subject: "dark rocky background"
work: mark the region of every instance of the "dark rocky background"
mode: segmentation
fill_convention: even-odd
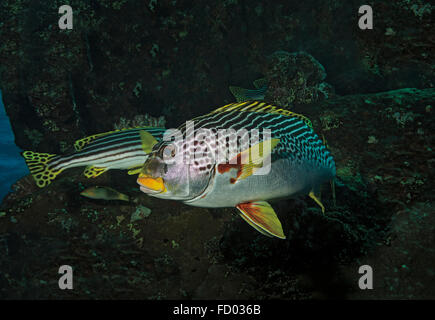
[[[269,298],[424,299],[435,298],[435,217],[433,189],[434,155],[434,7],[424,0],[368,1],[374,12],[374,29],[363,31],[357,27],[359,1],[256,1],[228,0],[216,2],[177,1],[22,1],[2,0],[0,4],[0,86],[19,148],[60,154],[69,150],[75,140],[90,134],[107,131],[140,115],[164,116],[168,128],[234,100],[228,89],[229,84],[251,88],[253,80],[266,76],[272,84],[267,99],[272,102],[289,101],[289,86],[304,84],[295,92],[315,92],[309,81],[310,66],[281,65],[272,58],[276,52],[307,52],[323,66],[331,94],[320,99],[300,95],[285,107],[308,116],[317,132],[324,135],[337,162],[336,206],[326,185],[322,195],[327,211],[324,217],[315,204],[305,197],[273,204],[288,236],[286,241],[266,238],[257,233],[238,217],[234,209],[205,209],[189,207],[179,203],[149,198],[139,192],[133,178],[120,171],[110,172],[91,180],[84,178],[80,169],[66,171],[47,188],[38,189],[30,176],[19,181],[0,207],[0,298],[83,298],[202,299]],[[79,197],[82,189],[93,184],[110,186],[133,197],[132,203],[95,201]],[[57,269],[62,263],[74,266],[75,290],[59,291]],[[370,264],[375,271],[375,290],[358,290],[358,266]],[[58,6],[67,3],[74,9],[74,30],[66,31],[58,29]],[[143,211],[144,206],[152,209],[150,216],[131,222],[132,214]]]

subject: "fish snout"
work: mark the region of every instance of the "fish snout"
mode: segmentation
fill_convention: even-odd
[[[155,178],[151,176],[144,173],[140,173],[139,178],[138,176],[137,182],[141,187],[140,186],[141,191],[145,192],[146,193],[162,193],[166,191],[166,188],[162,177],[159,177]]]

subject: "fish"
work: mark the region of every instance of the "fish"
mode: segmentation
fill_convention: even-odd
[[[161,139],[166,129],[154,127],[139,127],[135,128],[121,129],[93,135],[77,140],[74,144],[75,152],[63,155],[44,153],[29,151],[23,151],[22,154],[31,173],[38,187],[43,188],[50,184],[61,172],[69,168],[85,166],[84,175],[89,178],[94,178],[111,169],[128,169],[128,175],[138,174],[152,147],[150,142]]]
[[[325,210],[320,198],[320,187],[324,182],[332,180],[337,173],[333,157],[323,142],[314,131],[311,121],[303,115],[260,101],[248,101],[246,102],[228,104],[209,113],[195,118],[178,127],[170,139],[166,137],[159,142],[153,141],[153,150],[144,165],[137,179],[141,191],[154,197],[181,201],[187,205],[210,208],[231,207],[237,208],[241,217],[251,226],[264,235],[282,239],[286,238],[280,221],[269,202],[302,195],[309,195],[320,207],[324,214]],[[252,138],[259,129],[264,130],[257,140]],[[226,150],[237,147],[232,153]],[[219,156],[223,150],[224,157]],[[176,139],[177,132],[180,137]]]
[[[85,197],[93,199],[112,200],[116,200],[129,201],[129,197],[125,194],[121,193],[116,190],[109,187],[99,186],[92,186],[82,191],[80,194]]]
[[[266,78],[260,78],[262,79],[258,79],[253,82],[254,86],[257,89],[245,89],[240,87],[234,86],[229,86],[229,89],[233,95],[236,99],[237,102],[241,102],[253,100],[264,100],[266,92],[268,88],[268,83]]]

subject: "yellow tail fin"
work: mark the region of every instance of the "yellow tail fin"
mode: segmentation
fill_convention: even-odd
[[[38,187],[42,188],[46,186],[51,183],[62,170],[55,171],[48,166],[51,161],[52,161],[59,156],[54,154],[31,152],[33,151],[24,151],[22,154],[25,160],[30,172],[35,180]]]

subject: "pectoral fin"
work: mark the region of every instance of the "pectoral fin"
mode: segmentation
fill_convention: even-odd
[[[156,139],[148,132],[144,130],[140,130],[140,135],[142,143],[142,148],[145,153],[149,153],[151,152],[154,145],[158,143]]]
[[[241,217],[259,232],[265,235],[272,237],[272,236],[284,239],[286,238],[283,232],[282,226],[276,214],[270,204],[264,201],[258,201],[254,202],[242,203],[236,206],[241,213]]]
[[[264,164],[264,160],[271,155],[273,149],[279,144],[280,140],[275,138],[274,139],[266,140],[259,143],[238,154],[237,156],[229,161],[229,163],[219,164],[218,169],[222,172],[227,171],[226,168],[232,168],[237,167],[239,171],[238,177],[234,180],[242,180],[250,176],[262,168]]]

